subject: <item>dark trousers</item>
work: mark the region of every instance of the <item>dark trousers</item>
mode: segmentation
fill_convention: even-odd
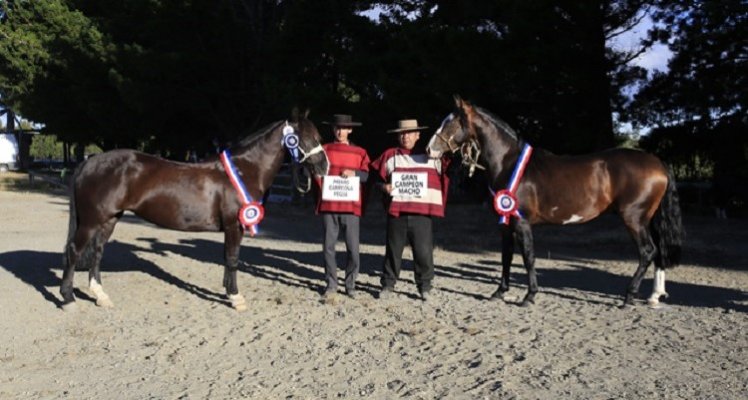
[[[359,271],[360,266],[359,247],[359,217],[352,214],[347,214],[325,213],[323,216],[323,224],[325,232],[323,247],[325,275],[327,290],[336,290],[338,285],[337,278],[336,249],[335,248],[341,228],[345,233],[345,241],[347,253],[347,264],[345,272],[345,286],[348,291],[355,289],[355,284]]]
[[[402,215],[398,217],[388,216],[387,225],[386,251],[381,282],[382,287],[393,288],[399,277],[402,263],[402,255],[406,242],[410,244],[413,253],[415,282],[419,292],[429,291],[434,275],[432,217],[422,215]]]

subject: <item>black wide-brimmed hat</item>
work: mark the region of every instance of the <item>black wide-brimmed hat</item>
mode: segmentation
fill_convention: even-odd
[[[429,128],[426,126],[419,126],[416,119],[407,119],[398,121],[398,127],[394,129],[387,130],[387,133],[397,133],[411,131],[419,131],[424,130]]]
[[[340,114],[333,114],[332,122],[324,121],[323,120],[323,124],[346,127],[360,126],[363,125],[359,122],[352,121],[352,115]]]

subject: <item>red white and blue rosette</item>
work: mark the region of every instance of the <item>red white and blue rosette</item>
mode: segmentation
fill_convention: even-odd
[[[284,127],[282,133],[283,133],[282,144],[287,148],[295,162],[298,162],[298,150],[300,142],[299,136],[295,132],[292,126],[287,123]]]
[[[236,191],[240,201],[243,205],[239,212],[238,218],[240,222],[249,232],[250,236],[254,236],[259,232],[258,225],[264,216],[264,209],[261,203],[254,201],[243,183],[235,166],[231,160],[231,155],[228,150],[224,150],[220,155],[220,159],[226,173],[232,185]]]
[[[260,221],[264,218],[264,208],[259,202],[253,201],[241,207],[239,214],[239,219],[243,226],[254,226],[258,225]]]
[[[503,216],[509,216],[515,213],[518,207],[518,203],[516,197],[507,188],[498,192],[494,196],[494,208],[497,213]]]
[[[489,188],[494,196],[493,201],[494,210],[500,215],[500,224],[509,224],[511,216],[522,217],[519,211],[519,206],[516,194],[519,184],[532,153],[532,146],[525,144],[515,165],[515,167],[506,189],[501,190],[495,193]]]

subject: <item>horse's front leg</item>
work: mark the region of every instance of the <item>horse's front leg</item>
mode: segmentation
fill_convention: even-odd
[[[510,270],[514,252],[514,231],[512,225],[504,225],[502,228],[502,272],[499,287],[492,295],[490,299],[503,299],[505,293],[509,290],[510,280]]]
[[[535,261],[533,239],[531,228],[531,224],[526,219],[521,219],[517,221],[516,228],[517,238],[522,252],[524,265],[527,271],[528,279],[528,291],[520,306],[527,306],[531,303],[534,303],[534,299],[538,289],[535,267]]]
[[[245,311],[247,307],[245,298],[239,293],[237,283],[237,274],[239,259],[239,255],[243,231],[240,225],[238,224],[226,226],[225,233],[225,267],[223,284],[232,307],[238,311]]]

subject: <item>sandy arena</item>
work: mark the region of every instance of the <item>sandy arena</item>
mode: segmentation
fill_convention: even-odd
[[[362,266],[359,297],[355,301],[342,295],[325,304],[319,300],[322,286],[321,222],[309,206],[269,205],[259,238],[244,238],[238,284],[250,308],[241,314],[230,307],[222,291],[222,233],[186,233],[160,229],[128,213],[117,226],[102,260],[102,284],[114,303],[114,309],[96,307],[88,290],[86,271],[75,276],[78,313],[60,310],[61,253],[67,233],[68,203],[64,192],[29,186],[21,174],[4,174],[0,197],[0,399],[287,399],[358,398],[385,399],[741,399],[748,393],[748,232],[745,221],[689,216],[684,220],[688,234],[684,249],[684,264],[669,273],[664,308],[650,309],[643,300],[634,308],[619,309],[625,288],[636,267],[636,249],[615,215],[585,225],[534,229],[540,290],[536,304],[528,308],[487,299],[496,288],[500,272],[500,241],[495,214],[478,205],[450,205],[447,218],[436,223],[436,293],[427,304],[418,299],[409,262],[391,300],[378,301],[379,275],[384,249],[384,215],[378,203],[371,203],[362,222]],[[526,291],[526,277],[519,255],[515,255],[510,300],[519,301]],[[642,286],[642,295],[651,292],[651,268]]]

